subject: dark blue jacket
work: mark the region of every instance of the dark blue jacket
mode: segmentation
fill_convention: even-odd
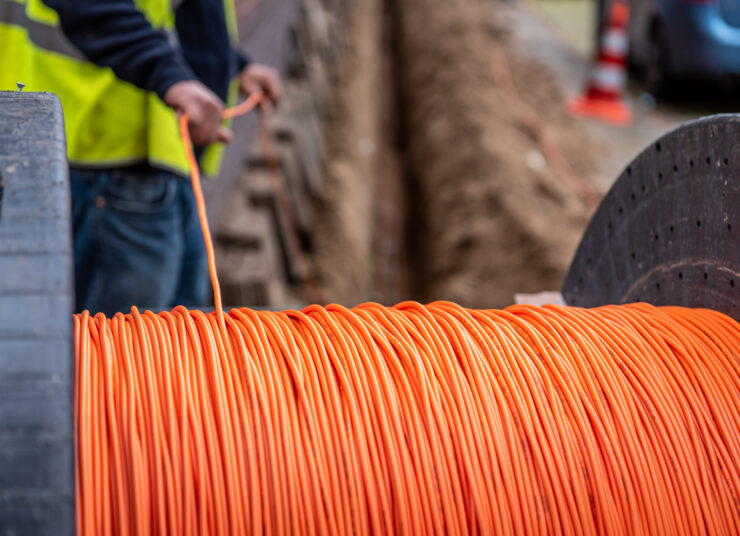
[[[174,83],[185,80],[198,79],[225,100],[231,78],[250,61],[230,45],[223,0],[183,0],[177,7],[175,14],[179,47],[173,44],[165,33],[155,30],[135,5],[134,0],[42,0],[58,13],[62,29],[69,40],[93,63],[111,68],[120,79],[162,96]]]

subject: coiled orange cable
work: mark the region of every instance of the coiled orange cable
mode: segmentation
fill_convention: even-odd
[[[170,312],[105,315],[75,314],[78,534],[469,534],[738,534],[740,530],[740,324],[718,312],[638,304],[591,309],[517,306],[502,310],[470,310],[444,301],[428,305],[406,302],[391,308],[369,303],[350,309],[335,305],[280,312],[221,309],[212,250],[208,244],[217,310],[208,314],[179,307]],[[193,181],[208,239],[196,167]]]

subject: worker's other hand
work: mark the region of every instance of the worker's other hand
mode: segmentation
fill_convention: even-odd
[[[241,72],[239,76],[239,87],[241,92],[245,94],[253,94],[261,91],[267,98],[260,103],[264,110],[270,110],[272,106],[277,106],[282,98],[283,94],[283,88],[279,73],[276,69],[265,65],[253,63],[246,66]]]
[[[176,83],[169,88],[164,96],[165,103],[180,113],[187,114],[190,135],[194,145],[203,146],[216,142],[229,143],[233,137],[230,130],[222,126],[222,116],[224,105],[220,98],[199,81],[189,80]]]

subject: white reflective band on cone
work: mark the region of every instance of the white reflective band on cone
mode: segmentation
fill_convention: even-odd
[[[623,57],[627,54],[628,42],[627,35],[624,29],[609,28],[605,32],[602,39],[602,52],[612,56]]]
[[[612,65],[601,63],[592,71],[591,76],[592,84],[603,90],[621,92],[626,82],[626,75],[624,67],[620,66]]]

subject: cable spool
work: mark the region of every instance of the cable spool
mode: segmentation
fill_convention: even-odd
[[[740,437],[738,433],[740,325],[717,312],[635,305],[597,309],[515,307],[505,311],[470,311],[445,302],[423,306],[408,302],[391,309],[369,304],[350,310],[337,306],[282,312],[231,311],[226,315],[183,310],[105,317],[75,316],[78,533],[296,533],[307,532],[490,533],[737,533],[740,529]],[[37,505],[35,533],[74,531],[73,516],[54,518]],[[5,531],[23,529],[9,510],[3,510],[0,523]],[[4,459],[0,474],[7,475],[14,460]],[[41,443],[44,431],[34,428],[29,434]],[[59,357],[59,345],[46,356]],[[36,473],[26,464],[25,478]]]

